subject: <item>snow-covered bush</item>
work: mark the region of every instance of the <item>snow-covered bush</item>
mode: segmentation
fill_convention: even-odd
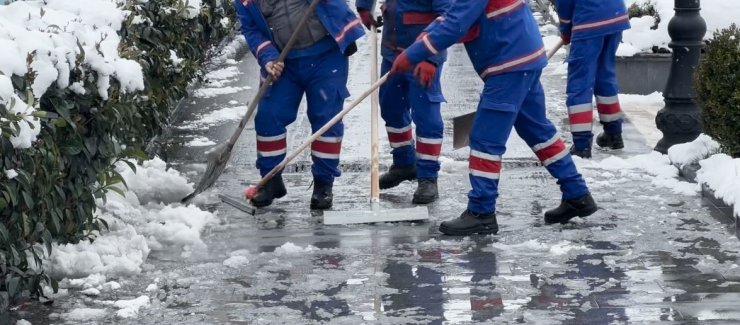
[[[724,152],[734,157],[740,157],[740,73],[740,29],[734,24],[730,27],[714,33],[714,38],[708,45],[695,75],[695,84],[698,102],[702,108],[702,118],[705,132],[721,144]]]
[[[122,191],[116,185],[124,180],[113,165],[127,157],[146,158],[142,150],[148,141],[161,130],[176,102],[185,95],[187,85],[196,75],[210,48],[232,30],[233,8],[230,0],[91,0],[79,1],[57,0],[29,0],[0,5],[0,151],[0,306],[19,292],[27,291],[33,296],[41,295],[40,282],[49,278],[31,265],[40,265],[44,247],[49,251],[52,242],[71,243],[87,239],[91,233],[107,226],[95,217],[96,199],[104,199],[108,191]]]

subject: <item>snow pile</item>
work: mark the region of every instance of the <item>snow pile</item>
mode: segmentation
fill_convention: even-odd
[[[106,290],[105,277],[121,277],[140,273],[143,265],[151,250],[182,249],[185,257],[194,249],[203,249],[205,245],[199,235],[205,227],[216,219],[214,214],[201,210],[195,206],[184,206],[177,203],[184,195],[192,190],[192,185],[177,171],[166,169],[166,163],[156,158],[137,166],[136,173],[128,172],[121,166],[119,170],[129,186],[129,192],[125,198],[110,191],[106,203],[99,202],[99,217],[108,222],[111,231],[99,234],[93,243],[84,241],[77,244],[57,245],[52,250],[52,254],[43,267],[55,277],[86,278],[77,282],[67,281],[70,288]],[[113,290],[117,289],[115,285],[109,284]]]
[[[682,166],[694,163],[706,158],[714,154],[719,153],[720,149],[720,144],[706,134],[701,134],[697,139],[691,142],[682,144],[675,145],[669,148],[668,153],[671,162],[676,165]]]
[[[147,307],[150,305],[150,300],[148,296],[141,296],[135,299],[127,300],[121,300],[115,301],[113,305],[119,309],[116,314],[118,317],[125,318],[129,318],[137,316],[140,308]]]
[[[631,56],[637,53],[651,52],[653,46],[659,46],[665,48],[670,41],[670,37],[668,33],[668,24],[675,13],[674,8],[675,0],[626,0],[627,7],[633,4],[642,5],[649,3],[655,7],[661,21],[656,30],[651,29],[655,23],[655,18],[646,16],[636,18],[632,18],[630,21],[632,28],[624,32],[623,37],[623,42],[620,46],[618,52],[618,56]],[[711,38],[715,30],[728,27],[737,20],[736,15],[728,14],[733,12],[737,13],[740,12],[740,1],[705,1],[701,3],[701,14],[707,24],[707,32],[705,39]]]
[[[708,185],[714,192],[714,195],[730,205],[734,205],[734,214],[740,218],[740,158],[735,159],[725,154],[715,154],[707,159],[700,161],[701,168],[697,174],[697,182]]]
[[[319,249],[315,246],[309,245],[303,247],[296,245],[291,242],[287,242],[274,250],[274,255],[296,255],[316,251]]]
[[[574,160],[580,169],[589,170],[593,171],[594,169],[617,173],[621,176],[626,177],[639,177],[635,175],[635,170],[642,170],[653,176],[651,181],[653,185],[664,187],[671,189],[674,193],[686,195],[694,195],[698,193],[700,189],[699,185],[680,181],[677,177],[679,172],[677,168],[671,164],[671,162],[668,156],[654,151],[647,154],[639,155],[625,159],[620,158],[615,156],[611,156],[601,161],[585,160],[574,156]]]
[[[144,89],[144,81],[141,67],[137,62],[119,57],[120,38],[117,33],[120,29],[127,14],[118,7],[118,0],[95,0],[81,1],[50,0],[46,1],[18,1],[0,7],[0,49],[0,74],[5,75],[0,78],[0,101],[7,105],[13,98],[15,102],[9,113],[20,114],[24,119],[19,128],[19,135],[12,140],[15,148],[27,148],[37,138],[39,127],[38,121],[29,116],[35,110],[19,99],[12,89],[8,92],[9,77],[13,75],[24,76],[30,72],[35,74],[31,87],[34,98],[38,99],[53,85],[60,88],[67,88],[71,86],[71,71],[77,68],[76,59],[84,50],[83,61],[84,69],[89,69],[82,78],[97,78],[98,91],[102,99],[107,99],[111,78],[115,78],[120,82],[123,92],[131,92]],[[27,58],[31,60],[29,65]]]
[[[124,178],[130,192],[133,192],[140,203],[156,202],[157,203],[178,201],[194,190],[192,183],[188,183],[187,179],[174,169],[167,169],[167,163],[156,156],[154,159],[146,161],[134,171],[129,168],[126,164],[120,162],[117,166],[117,170]]]
[[[192,140],[186,144],[186,146],[195,147],[211,146],[216,144],[215,142],[205,137],[199,137]]]
[[[69,321],[76,321],[80,322],[89,321],[100,319],[106,317],[107,313],[105,309],[88,308],[75,308],[69,312],[58,315],[63,319]]]
[[[229,258],[224,261],[223,264],[228,267],[237,269],[246,265],[250,262],[248,258],[249,254],[249,250],[238,250],[231,253]]]

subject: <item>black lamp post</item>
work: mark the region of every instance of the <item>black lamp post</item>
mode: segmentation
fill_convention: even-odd
[[[700,14],[700,0],[675,0],[675,16],[670,20],[668,31],[671,38],[669,46],[672,50],[672,64],[664,94],[665,107],[659,111],[655,119],[658,129],[662,131],[663,136],[654,149],[664,154],[673,145],[693,141],[702,131],[700,111],[694,100],[695,94],[693,83],[693,75],[699,60],[701,50],[704,45],[703,40],[707,28],[704,20]]]

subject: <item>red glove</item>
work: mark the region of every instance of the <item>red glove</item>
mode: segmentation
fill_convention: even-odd
[[[391,74],[403,73],[404,72],[411,70],[413,65],[412,64],[409,60],[406,54],[406,51],[404,51],[399,55],[398,55],[394,62],[390,71]]]
[[[570,44],[571,40],[571,35],[569,34],[561,34],[561,36],[560,37],[563,42],[564,45],[566,45]]]
[[[382,26],[382,22],[373,18],[371,11],[370,11],[366,9],[362,9],[358,8],[357,10],[363,25],[368,29],[371,29],[371,26],[380,27]]]
[[[416,77],[420,84],[427,88],[431,86],[433,80],[436,72],[436,66],[428,61],[423,61],[418,64],[414,70],[414,76]]]

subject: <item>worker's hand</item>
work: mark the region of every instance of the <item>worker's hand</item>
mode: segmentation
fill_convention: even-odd
[[[561,36],[560,37],[563,42],[564,45],[567,45],[571,43],[571,35],[569,34],[561,34]]]
[[[403,73],[412,69],[412,64],[409,60],[406,54],[406,51],[403,51],[402,53],[398,55],[393,63],[392,67],[390,71],[390,75],[391,74]]]
[[[369,30],[373,26],[377,28],[382,26],[382,18],[379,17],[378,19],[373,18],[372,12],[370,10],[357,8],[357,10],[363,25]]]
[[[431,85],[435,75],[437,67],[432,63],[428,61],[423,61],[418,64],[414,70],[414,75],[422,86],[429,88]]]
[[[265,66],[266,70],[269,74],[273,76],[273,79],[278,79],[281,75],[283,71],[284,67],[284,63],[283,62],[279,62],[269,61]]]

